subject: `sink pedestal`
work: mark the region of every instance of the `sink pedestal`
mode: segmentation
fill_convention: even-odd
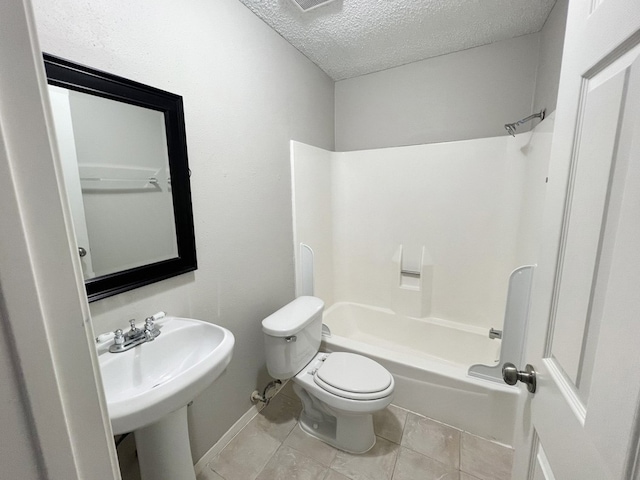
[[[136,439],[141,474],[143,480],[196,480],[190,447],[187,420],[187,405],[213,383],[224,371],[231,360],[234,344],[233,334],[225,328],[204,321],[168,316],[158,322],[161,334],[152,341],[146,341],[129,349],[110,353],[110,340],[98,344],[98,361],[113,433],[120,434],[133,431]]]
[[[142,480],[196,480],[190,447],[187,419],[187,405],[176,411],[168,414],[158,421],[146,427],[140,428],[134,432],[135,436],[141,475]]]

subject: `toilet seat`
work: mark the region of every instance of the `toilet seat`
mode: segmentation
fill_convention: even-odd
[[[394,388],[393,377],[383,366],[368,358],[360,355],[342,352],[335,352],[326,356],[319,367],[314,372],[314,383],[328,392],[341,397],[356,400],[371,400],[383,398],[391,394]]]

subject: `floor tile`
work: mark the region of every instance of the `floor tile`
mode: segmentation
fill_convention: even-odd
[[[323,465],[330,466],[336,455],[338,450],[331,446],[311,436],[303,431],[299,425],[296,425],[286,439],[283,444],[295,449]]]
[[[458,480],[458,471],[453,467],[445,465],[429,457],[422,455],[404,447],[401,447],[397,459],[393,475],[393,480],[442,480],[445,478],[448,480]]]
[[[301,402],[297,399],[290,398],[284,395],[276,395],[271,401],[252,421],[256,423],[260,429],[271,436],[275,439],[281,442],[285,440],[297,422],[297,419],[302,408]]]
[[[207,466],[201,473],[197,475],[196,480],[225,480],[225,479],[212,470]]]
[[[295,480],[324,480],[328,467],[317,462],[297,451],[287,446],[282,445],[278,450],[258,476],[256,480],[274,480],[278,479]]]
[[[461,437],[460,458],[460,470],[470,474],[482,480],[510,480],[513,461],[513,449],[464,432]]]
[[[509,480],[514,451],[508,447],[480,438],[392,405],[387,409],[374,415],[374,426],[378,435],[376,445],[367,453],[358,455],[342,452],[306,434],[297,424],[297,418],[302,404],[289,387],[290,396],[281,391],[261,413],[253,419],[209,465],[205,470],[198,475],[197,480],[433,480]]]
[[[399,445],[392,443],[385,439],[378,437],[376,443],[372,449],[363,454],[350,454],[339,450],[335,459],[331,466],[332,469],[352,480],[389,480],[391,479],[399,448]]]
[[[327,473],[324,479],[325,480],[349,480],[349,478],[335,471],[330,469]]]
[[[460,474],[460,480],[479,480],[478,478],[461,471]]]
[[[227,480],[254,480],[262,470],[279,447],[281,443],[259,428],[257,424],[250,422],[209,464],[210,468]]]
[[[439,480],[461,480],[462,476],[461,478],[462,473],[459,471],[451,471],[453,472],[449,472],[442,476]],[[467,480],[471,479],[472,480],[470,476]]]
[[[376,435],[384,438],[394,443],[400,444],[406,419],[408,414],[407,410],[402,409],[393,405],[389,405],[386,409],[373,414],[374,428]]]
[[[286,382],[286,383],[281,389],[278,395],[283,395],[289,397],[289,398],[298,399],[298,397],[295,393],[293,389],[293,384],[294,384],[293,380],[290,380]]]
[[[416,452],[434,459],[457,470],[459,468],[460,450],[460,431],[452,427],[409,412],[406,422],[401,444],[406,447],[411,449]]]

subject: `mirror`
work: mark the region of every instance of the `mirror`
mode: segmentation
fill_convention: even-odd
[[[44,54],[44,58],[57,141],[89,301],[97,300],[197,269],[182,97],[123,78]]]

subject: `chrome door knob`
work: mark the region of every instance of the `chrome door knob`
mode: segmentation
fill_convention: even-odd
[[[536,390],[536,373],[533,367],[529,364],[526,365],[524,371],[519,371],[515,365],[507,362],[503,365],[502,374],[504,382],[510,385],[514,385],[519,381],[525,383],[529,392],[534,394]]]

